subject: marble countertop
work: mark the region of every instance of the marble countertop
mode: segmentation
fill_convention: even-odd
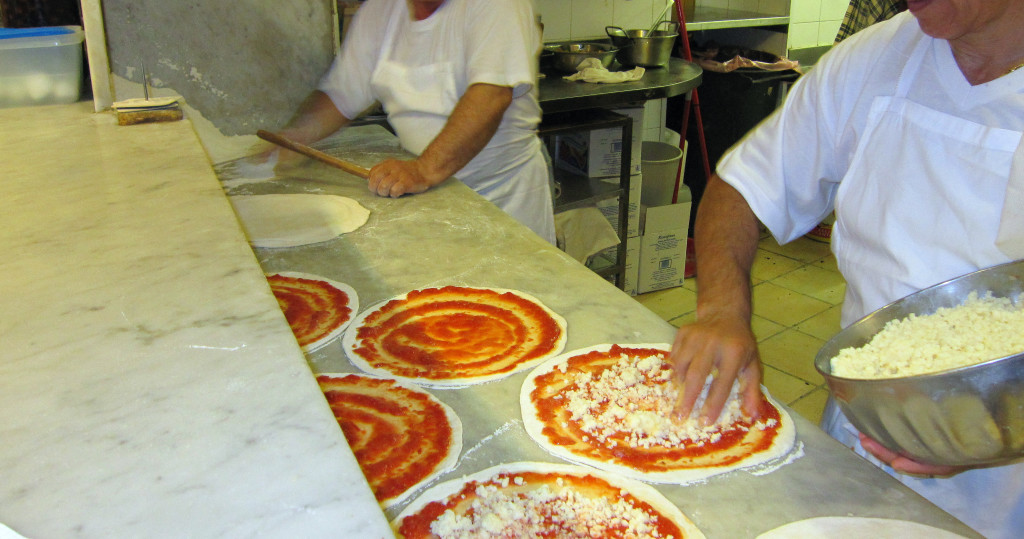
[[[93,114],[89,102],[71,105],[0,110],[0,135],[5,153],[0,162],[0,241],[8,254],[0,260],[0,475],[0,522],[28,537],[389,537],[390,531],[279,308],[188,121],[118,127],[112,114]]]
[[[256,249],[256,255],[266,272],[297,271],[315,274],[354,286],[362,309],[413,289],[448,284],[516,289],[533,295],[568,321],[567,351],[604,343],[634,344],[671,342],[675,329],[628,295],[541,239],[457,181],[450,180],[425,193],[393,199],[375,197],[366,188],[366,181],[313,161],[275,175],[241,160],[216,167],[228,194],[319,193],[352,197],[372,212],[364,227],[331,241],[291,249]],[[787,523],[820,516],[880,517],[919,522],[976,538],[977,534],[826,435],[818,427],[791,411],[797,430],[798,448],[782,465],[725,474],[691,486],[655,485],[658,489],[694,521],[709,538],[748,538]],[[559,462],[530,439],[520,417],[518,394],[526,372],[502,380],[461,389],[433,390],[433,394],[453,408],[463,421],[465,443],[457,467],[437,480],[454,479],[500,463],[524,460]],[[406,156],[392,136],[376,125],[350,129],[318,145],[323,151],[368,167],[385,158]],[[356,372],[336,340],[306,358],[317,373]],[[404,503],[387,511],[390,518],[398,514]]]

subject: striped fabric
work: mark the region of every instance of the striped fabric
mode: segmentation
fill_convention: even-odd
[[[888,19],[906,9],[906,0],[851,0],[835,40],[835,44],[856,32],[873,24]]]

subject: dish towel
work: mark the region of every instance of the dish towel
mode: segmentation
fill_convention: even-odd
[[[632,70],[626,71],[611,72],[602,65],[599,59],[595,58],[585,58],[577,67],[577,73],[564,77],[565,80],[574,81],[581,80],[585,82],[596,83],[616,83],[636,81],[641,79],[646,71],[643,67],[636,67]]]
[[[618,245],[619,241],[618,235],[605,216],[598,208],[591,206],[559,212],[555,216],[556,239],[558,247],[578,261],[585,264],[590,257],[610,247]]]

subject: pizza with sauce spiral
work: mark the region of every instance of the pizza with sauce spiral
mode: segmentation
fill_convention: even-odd
[[[358,374],[320,374],[317,380],[378,502],[385,507],[393,506],[438,475],[455,467],[462,446],[462,425],[454,411],[435,397],[416,387],[393,380]]]
[[[566,338],[566,324],[564,319],[546,307],[537,299],[521,292],[503,289],[446,286],[415,290],[375,306],[360,314],[345,333],[342,343],[351,362],[365,372],[393,377],[429,387],[450,388],[496,380],[536,365],[562,352]]]
[[[342,334],[358,310],[358,296],[351,286],[314,275],[296,272],[282,272],[267,275],[268,282],[299,344],[305,352],[311,352],[322,347]]]
[[[537,462],[517,462],[493,467],[460,479],[446,482],[429,489],[406,507],[391,523],[397,537],[412,539],[430,538],[459,539],[468,537],[489,538],[527,537],[673,539],[705,537],[684,514],[655,489],[642,483],[580,466]]]
[[[526,379],[519,394],[525,429],[529,435],[546,450],[561,458],[649,482],[684,484],[733,470],[763,464],[788,454],[795,442],[795,431],[791,418],[762,391],[759,418],[754,421],[742,412],[738,384],[734,384],[726,406],[717,420],[711,425],[702,425],[697,416],[710,384],[706,384],[690,418],[675,417],[674,408],[680,393],[674,381],[674,369],[667,359],[670,347],[664,344],[646,345],[623,345],[605,344],[565,354],[540,365]]]

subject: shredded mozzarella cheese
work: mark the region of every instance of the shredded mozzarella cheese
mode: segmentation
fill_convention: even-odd
[[[675,404],[680,396],[676,384],[672,383],[672,371],[659,355],[634,359],[623,353],[615,364],[604,370],[598,376],[586,371],[579,372],[571,379],[576,388],[564,392],[559,398],[564,399],[566,409],[584,432],[602,443],[616,443],[610,437],[624,433],[626,443],[633,448],[676,447],[684,445],[702,446],[720,440],[722,429],[743,419],[738,382],[733,384],[726,406],[713,424],[705,426],[697,418],[708,393],[711,377],[706,382],[690,416],[684,419],[676,418],[674,412]]]
[[[557,490],[546,484],[529,491],[506,491],[498,486],[509,482],[507,477],[496,483],[481,484],[475,491],[476,497],[462,515],[450,509],[441,514],[430,526],[431,532],[442,538],[480,538],[553,536],[568,538],[601,538],[612,530],[624,537],[640,539],[672,539],[660,535],[657,528],[658,517],[626,501],[626,491],[614,500],[603,497],[588,497],[570,488],[562,488],[564,481],[560,477],[556,482]],[[514,477],[511,482],[520,486],[523,482],[521,477]]]

